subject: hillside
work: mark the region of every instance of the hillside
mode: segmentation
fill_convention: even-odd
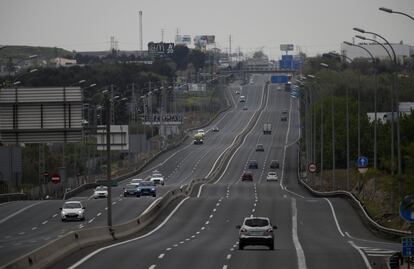
[[[21,59],[29,57],[31,55],[38,55],[38,58],[44,59],[48,59],[58,57],[72,57],[73,53],[69,51],[60,48],[52,47],[43,47],[21,46],[4,46],[0,45],[0,59],[2,60],[10,58],[15,59]]]

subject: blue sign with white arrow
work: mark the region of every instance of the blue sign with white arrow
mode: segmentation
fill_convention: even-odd
[[[357,160],[358,169],[359,168],[364,168],[368,166],[368,158],[364,156],[359,156]]]
[[[400,215],[405,221],[413,223],[414,221],[414,196],[406,196],[402,202],[400,204]]]

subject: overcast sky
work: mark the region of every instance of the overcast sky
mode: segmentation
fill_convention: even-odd
[[[115,36],[121,50],[137,50],[139,46],[139,35],[138,12],[143,10],[143,32],[144,46],[151,41],[161,41],[161,29],[164,29],[164,42],[173,41],[178,28],[180,34],[198,35],[207,34],[215,35],[218,48],[225,50],[229,47],[228,36],[232,35],[232,50],[240,47],[243,52],[250,52],[262,48],[266,54],[271,53],[272,58],[280,56],[279,45],[290,43],[309,55],[334,50],[338,51],[343,40],[351,41],[355,33],[351,28],[358,27],[381,34],[392,42],[404,41],[404,43],[414,44],[414,21],[400,15],[385,13],[377,9],[382,6],[414,15],[414,0],[256,0],[252,1],[238,0],[211,0],[207,1],[191,0],[0,0],[0,45],[55,46],[70,50],[82,51],[89,50],[107,50],[110,46],[110,37]]]

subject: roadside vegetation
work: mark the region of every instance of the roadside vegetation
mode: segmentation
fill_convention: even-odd
[[[399,218],[399,203],[407,195],[413,195],[414,189],[414,113],[401,115],[400,120],[401,146],[401,175],[398,175],[397,148],[397,137],[396,124],[394,124],[394,158],[391,152],[391,121],[378,118],[377,123],[377,169],[373,169],[374,151],[374,121],[370,121],[367,112],[374,113],[374,94],[377,86],[377,112],[391,112],[392,100],[402,102],[414,102],[414,59],[407,59],[405,63],[396,67],[388,61],[378,61],[374,67],[369,61],[362,59],[356,59],[351,63],[345,63],[335,56],[324,55],[313,58],[308,58],[302,73],[315,75],[315,79],[306,79],[305,85],[301,87],[302,95],[302,107],[304,109],[305,91],[312,95],[313,101],[307,112],[314,116],[317,128],[315,150],[316,163],[320,168],[321,162],[320,155],[321,143],[320,135],[321,123],[321,107],[323,107],[323,163],[324,171],[322,181],[319,172],[313,175],[312,185],[317,189],[328,191],[335,189],[342,189],[351,191],[359,197],[374,219],[386,226],[405,229],[410,227]],[[357,171],[358,143],[358,91],[360,95],[360,155],[369,158],[369,168],[366,174],[362,175]],[[348,185],[346,174],[347,163],[346,118],[346,94],[347,90],[349,95],[348,104],[349,108],[350,172],[350,180]],[[335,110],[334,115],[335,139],[335,175],[336,181],[334,184],[332,170],[333,165],[332,154],[332,126],[331,115],[332,93]],[[322,68],[320,63],[327,63],[330,69]],[[305,119],[305,112],[302,108],[302,123]],[[393,84],[395,88],[395,94],[393,99],[392,90]],[[305,151],[305,138],[301,145]]]

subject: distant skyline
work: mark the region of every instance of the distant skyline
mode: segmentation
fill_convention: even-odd
[[[239,47],[243,52],[247,53],[262,49],[265,54],[270,54],[273,59],[280,57],[279,44],[294,44],[296,48],[311,56],[332,50],[339,51],[341,41],[351,41],[356,32],[351,28],[358,27],[381,34],[393,43],[403,42],[414,45],[414,21],[400,15],[386,13],[378,10],[379,7],[386,7],[407,13],[414,16],[414,0],[293,0],[289,1],[271,0],[259,0],[246,2],[233,0],[212,0],[208,1],[186,0],[165,1],[157,0],[143,0],[139,1],[127,0],[72,0],[68,1],[50,0],[0,0],[0,45],[20,45],[57,47],[69,50],[86,51],[109,50],[111,35],[116,38],[120,50],[139,50],[139,26],[138,14],[141,9],[143,13],[143,43],[146,50],[148,41],[160,42],[162,28],[165,42],[173,42],[178,28],[179,34],[187,34],[193,36],[207,34],[216,36],[217,47],[226,52],[229,46],[228,39],[232,35],[232,51],[237,51]]]

